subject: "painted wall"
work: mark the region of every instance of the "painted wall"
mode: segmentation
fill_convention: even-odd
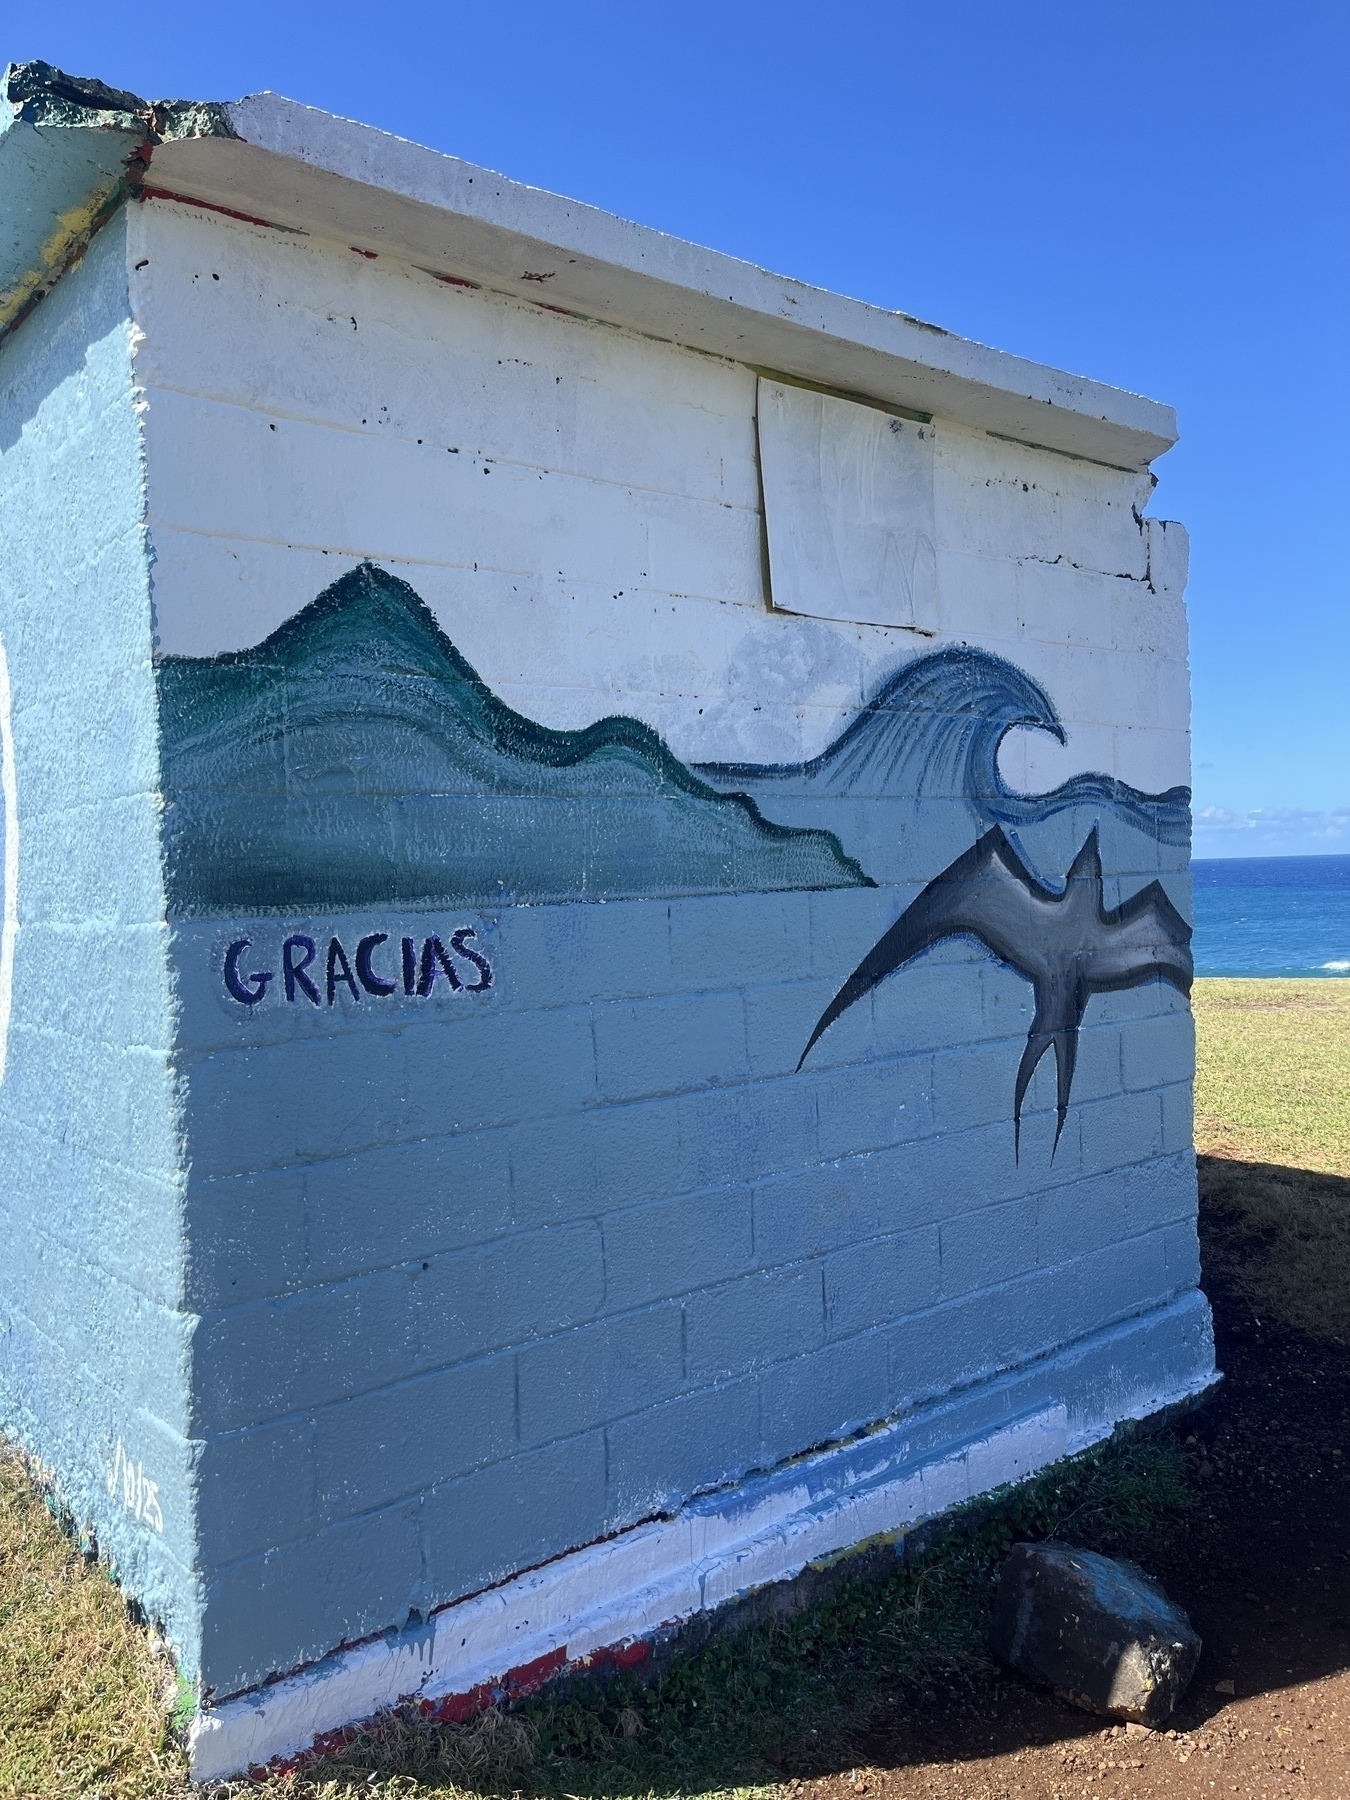
[[[809,484],[812,458],[760,459],[755,372],[327,244],[173,202],[135,203],[8,345],[6,500],[24,526],[6,605],[24,851],[11,1056],[0,1116],[50,1205],[10,1231],[54,1251],[9,1307],[11,1427],[74,1485],[216,1699],[819,1446],[903,1414],[940,1450],[939,1400],[962,1388],[964,1430],[1010,1429],[1029,1413],[1105,1417],[1166,1364],[1180,1391],[1213,1366],[1197,1276],[1190,1122],[1184,533],[1140,520],[1149,480],[949,426],[818,410],[836,442],[887,455],[893,421],[926,510],[899,611],[936,630],[851,622],[853,575],[817,604],[785,556],[777,467]],[[156,1478],[165,1531],[110,1504],[98,1445]],[[70,1342],[38,1343],[53,1308]]]
[[[753,372],[295,237],[156,202],[131,218],[164,738],[167,860],[190,1177],[187,1210],[201,1496],[205,1679],[222,1694],[952,1389],[1038,1356],[1053,1399],[1056,1352],[1137,1314],[1167,1318],[1196,1282],[1184,924],[1188,696],[1177,532],[1138,521],[1149,481],[941,424],[932,430],[937,636],[773,613],[768,606]],[[1077,856],[1078,931],[1161,877],[1125,988],[1035,1021],[1032,970],[947,933],[811,1035],[848,979],[925,886],[992,831],[1010,893],[1063,938],[1057,891]],[[1015,1090],[1034,1022],[1041,1034],[1014,1144]]]
[[[182,1172],[172,1060],[173,1027],[159,840],[157,731],[141,449],[133,373],[125,221],[107,226],[83,261],[0,348],[0,631],[7,679],[0,682],[5,794],[7,939],[12,933],[12,1008],[8,1006],[8,944],[0,948],[0,1164],[6,1173],[0,1192],[0,1427],[46,1465],[64,1500],[194,1666],[200,1617],[192,1511],[188,1375],[192,1320],[182,1307]]]

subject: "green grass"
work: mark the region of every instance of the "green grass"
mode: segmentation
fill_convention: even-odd
[[[103,1570],[83,1557],[69,1534],[41,1501],[18,1457],[0,1452],[0,1796],[5,1800],[66,1800],[67,1796],[120,1800],[181,1792],[184,1760],[169,1736],[166,1717],[177,1696],[177,1679],[167,1658],[157,1652],[148,1634],[130,1620],[121,1596]]]
[[[1201,1154],[1350,1176],[1350,980],[1208,980],[1197,981],[1192,997],[1197,1029],[1196,1145]]]
[[[789,1775],[846,1766],[879,1703],[940,1676],[947,1685],[981,1667],[994,1578],[1011,1542],[1058,1534],[1107,1551],[1141,1553],[1190,1506],[1185,1452],[1166,1436],[1106,1443],[978,1506],[965,1526],[881,1580],[852,1580],[824,1604],[677,1656],[654,1683],[626,1678],[568,1688],[456,1728],[395,1719],[351,1742],[342,1757],[265,1783],[270,1800],[348,1800],[470,1793],[584,1797],[673,1795],[771,1787]],[[6,1800],[90,1795],[103,1800],[167,1800],[186,1791],[185,1766],[168,1724],[179,1690],[169,1665],[129,1618],[115,1588],[44,1508],[15,1457],[0,1466],[0,1794]],[[212,1790],[219,1797],[260,1790],[235,1782]]]
[[[1205,980],[1196,984],[1193,1000],[1197,1031],[1196,1142],[1201,1155],[1202,1234],[1206,1268],[1242,1293],[1255,1315],[1316,1336],[1350,1343],[1350,982]]]

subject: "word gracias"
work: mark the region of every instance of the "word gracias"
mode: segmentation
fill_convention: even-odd
[[[420,943],[408,935],[401,938],[401,980],[379,972],[374,956],[389,940],[388,933],[374,932],[361,938],[350,961],[337,935],[330,938],[323,964],[322,983],[316,965],[320,954],[314,938],[302,933],[291,934],[281,945],[281,987],[287,1003],[294,1004],[301,995],[315,1006],[334,1004],[338,987],[345,987],[358,1002],[364,993],[377,998],[392,995],[401,987],[405,996],[431,997],[438,979],[444,979],[450,990],[479,994],[492,986],[493,974],[489,960],[467,944],[477,933],[466,926],[450,934],[448,950],[437,935],[428,936]],[[241,972],[241,960],[253,941],[245,937],[230,944],[224,956],[223,977],[227,993],[237,1002],[250,1008],[263,1000],[277,973],[270,968]],[[456,958],[472,967],[478,979],[465,980],[456,966]]]

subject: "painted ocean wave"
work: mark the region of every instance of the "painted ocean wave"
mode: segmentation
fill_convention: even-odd
[[[1042,731],[1064,745],[1067,733],[1051,698],[1035,680],[1006,659],[974,647],[952,646],[914,659],[889,676],[843,732],[815,758],[798,764],[699,764],[698,772],[720,787],[743,785],[766,802],[772,793],[867,798],[904,795],[915,800],[965,798],[982,826],[1018,827],[1040,824],[1069,809],[1088,807],[1105,811],[1161,843],[1185,847],[1190,835],[1190,789],[1182,785],[1151,795],[1103,773],[1081,772],[1046,794],[1020,794],[1007,783],[998,767],[999,748],[1010,731],[1020,728]]]

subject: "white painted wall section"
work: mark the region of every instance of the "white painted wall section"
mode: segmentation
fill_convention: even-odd
[[[174,202],[148,201],[132,211],[129,254],[141,332],[136,363],[145,398],[158,650],[210,655],[256,643],[362,557],[398,567],[494,690],[539,722],[563,729],[620,709],[652,723],[688,761],[803,758],[817,753],[897,662],[936,641],[974,642],[1013,659],[1057,696],[1070,741],[1016,733],[1005,746],[1004,773],[1019,786],[1050,788],[1078,769],[1097,768],[1151,792],[1189,779],[1188,682],[1176,526],[1164,586],[1150,584],[1150,549],[1160,525],[1139,519],[1149,478],[1079,462],[939,421],[931,442],[934,578],[919,607],[936,638],[895,625],[775,618],[768,602],[756,438],[757,377],[744,367],[497,296],[449,287],[425,273],[315,238],[290,237]],[[858,594],[875,583],[856,567],[819,582]],[[927,518],[926,474],[899,510]],[[832,400],[846,418],[888,421],[892,415]],[[807,584],[779,545],[779,580]],[[877,610],[836,596],[818,609]]]

